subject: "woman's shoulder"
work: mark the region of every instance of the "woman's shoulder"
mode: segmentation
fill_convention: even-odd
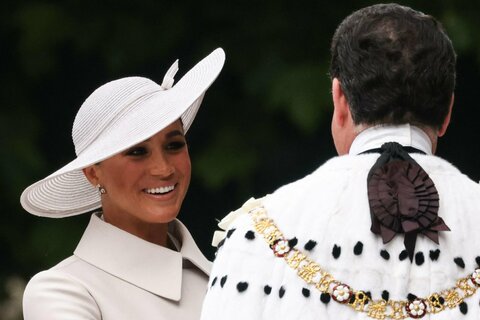
[[[61,279],[65,281],[77,283],[81,285],[85,276],[89,271],[88,269],[94,267],[77,257],[77,256],[73,255],[68,257],[49,269],[40,272],[33,276],[29,282],[27,288],[31,285],[38,284],[36,283],[42,284],[51,280],[57,279]]]
[[[74,256],[64,260],[52,268],[41,272],[32,277],[28,283],[23,296],[23,307],[24,317],[26,320],[47,319],[101,319],[101,314],[95,301],[88,289],[82,282],[81,278],[77,277],[75,270],[83,262]]]

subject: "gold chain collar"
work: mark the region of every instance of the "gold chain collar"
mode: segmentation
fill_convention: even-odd
[[[363,291],[354,289],[348,285],[337,280],[317,263],[295,248],[290,247],[288,241],[277,227],[272,219],[268,217],[266,209],[260,205],[248,211],[253,220],[256,232],[262,235],[272,250],[276,257],[283,258],[290,267],[298,273],[296,274],[307,283],[313,285],[322,293],[327,293],[337,302],[348,306],[357,311],[365,313],[372,319],[394,319],[421,318],[427,314],[433,314],[438,313],[448,308],[452,309],[458,306],[467,298],[474,295],[480,286],[480,268],[476,269],[472,274],[457,281],[455,286],[437,293],[433,293],[426,298],[417,298],[411,301],[405,300],[373,300]]]

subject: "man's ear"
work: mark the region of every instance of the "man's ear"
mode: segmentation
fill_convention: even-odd
[[[340,82],[336,77],[332,81],[332,96],[333,100],[334,110],[333,116],[334,120],[338,126],[343,127],[347,124],[349,118],[351,118],[349,106],[345,95],[341,86]]]
[[[332,135],[337,153],[340,155],[348,154],[352,143],[356,136],[356,127],[350,111],[350,107],[345,94],[338,79],[334,78],[332,81],[332,96],[334,107],[332,118],[331,127]]]
[[[95,186],[99,184],[99,179],[97,169],[97,165],[92,165],[83,169],[82,170],[85,176],[90,183],[94,186]]]
[[[437,134],[438,137],[442,137],[446,132],[450,122],[451,118],[452,111],[454,102],[454,94],[452,93],[451,99],[449,107],[449,110]]]

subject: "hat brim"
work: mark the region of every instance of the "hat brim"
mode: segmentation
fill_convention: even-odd
[[[156,92],[147,98],[141,101],[141,105],[128,111],[128,116],[119,117],[102,133],[110,138],[96,140],[74,160],[47,177],[33,184],[24,190],[20,198],[21,206],[33,215],[58,218],[76,215],[98,209],[101,205],[99,191],[92,186],[83,174],[82,169],[119,153],[151,137],[175,121],[181,118],[185,133],[188,130],[194,119],[206,91],[216,78],[222,69],[225,59],[224,51],[219,47],[191,69],[170,89]],[[135,119],[136,126],[131,126],[131,119]],[[162,109],[161,113],[156,111]]]

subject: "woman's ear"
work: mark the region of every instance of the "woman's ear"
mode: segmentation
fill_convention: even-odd
[[[92,165],[83,169],[82,170],[85,176],[90,183],[94,186],[98,185],[99,183],[99,181],[97,169],[97,165]]]

